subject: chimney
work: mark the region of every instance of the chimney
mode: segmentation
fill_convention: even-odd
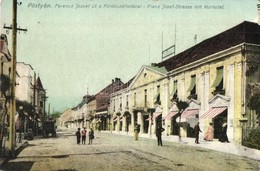
[[[156,67],[158,65],[155,63],[151,63],[151,66]]]
[[[257,18],[258,16],[258,25],[260,25],[260,4],[257,4],[257,12],[258,10],[257,14],[258,12]]]

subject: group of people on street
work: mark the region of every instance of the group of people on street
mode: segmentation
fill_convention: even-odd
[[[207,141],[213,141],[214,135],[214,129],[213,124],[214,123],[210,122],[207,130],[204,136],[204,140]],[[227,135],[227,124],[225,120],[224,121],[222,125],[221,132],[221,133],[219,137],[219,141],[222,142],[229,142]],[[156,135],[158,144],[158,146],[162,146],[162,133],[165,129],[163,128],[161,124],[158,124],[156,131]],[[199,133],[203,132],[200,129],[199,122],[196,122],[198,123],[194,126],[195,142],[197,144],[199,144]],[[138,124],[135,125],[134,136],[135,140],[138,140],[138,135],[140,131],[140,125]]]
[[[227,135],[227,124],[225,119],[224,121],[221,128],[221,132],[219,137],[219,141],[223,143],[224,142],[229,142]],[[214,129],[213,124],[214,123],[210,122],[208,128],[208,129],[204,136],[204,140],[207,141],[213,141],[214,135]],[[203,131],[200,130],[199,123],[198,121],[194,128],[195,138],[195,143],[198,144],[199,144],[199,133]]]
[[[86,138],[87,132],[86,127],[82,127],[84,128],[80,131],[80,128],[78,128],[77,132],[75,134],[77,139],[77,143],[78,145],[82,144],[82,145],[84,144],[85,146],[86,142]],[[92,128],[91,127],[88,133],[89,139],[89,143],[87,144],[92,144],[92,142],[94,138],[94,132]]]

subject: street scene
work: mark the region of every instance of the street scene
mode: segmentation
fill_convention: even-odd
[[[184,171],[188,170],[203,171],[211,170],[215,171],[219,170],[220,166],[227,171],[235,170],[239,171],[248,170],[255,171],[260,169],[260,165],[259,161],[247,158],[216,151],[206,149],[198,147],[192,147],[184,144],[173,142],[167,142],[163,141],[163,147],[157,145],[156,139],[140,138],[136,141],[135,141],[133,136],[113,134],[109,132],[96,132],[93,144],[80,145],[76,144],[76,138],[74,130],[63,130],[63,132],[58,132],[58,136],[55,138],[42,139],[38,138],[32,141],[29,141],[27,146],[19,153],[16,159],[8,161],[8,164],[2,165],[1,169],[5,170],[14,170],[18,171],[23,170],[57,170],[61,171],[74,170],[98,170],[149,170],[179,170]]]
[[[0,0],[0,170],[13,171],[51,170],[56,171],[78,171],[127,170],[131,171],[148,170],[216,171],[223,170],[260,171],[260,0],[241,0],[236,3],[229,0],[145,0],[141,1],[131,0],[35,0]]]

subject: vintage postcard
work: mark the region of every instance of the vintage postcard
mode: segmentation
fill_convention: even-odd
[[[0,52],[1,57],[0,140],[1,149],[0,158],[0,169],[7,170],[155,170],[241,170],[260,170],[260,131],[259,126],[260,70],[260,0],[241,0],[237,1],[227,0],[0,0],[0,29],[1,33]]]

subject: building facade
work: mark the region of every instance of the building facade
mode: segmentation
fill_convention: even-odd
[[[181,130],[181,136],[188,137],[193,137],[193,126],[199,121],[204,132],[205,132],[209,123],[213,122],[215,131],[214,138],[219,138],[223,123],[227,121],[228,127],[228,136],[230,140],[238,143],[242,141],[242,122],[248,117],[247,127],[252,127],[256,120],[256,115],[247,106],[249,99],[252,95],[252,89],[258,86],[259,82],[259,67],[260,27],[257,23],[244,22],[215,36],[205,40],[191,48],[164,61],[150,66],[143,66],[134,79],[128,88],[115,93],[111,98],[111,106],[110,110],[113,114],[113,119],[111,123],[116,131],[123,131],[122,115],[126,112],[124,105],[128,96],[129,112],[131,116],[131,129],[127,129],[133,132],[133,127],[136,123],[140,125],[142,134],[154,135],[157,123],[163,124],[166,129],[164,135],[178,135],[179,129]],[[178,101],[184,101],[188,103],[188,108],[184,111],[180,112],[176,105]]]

